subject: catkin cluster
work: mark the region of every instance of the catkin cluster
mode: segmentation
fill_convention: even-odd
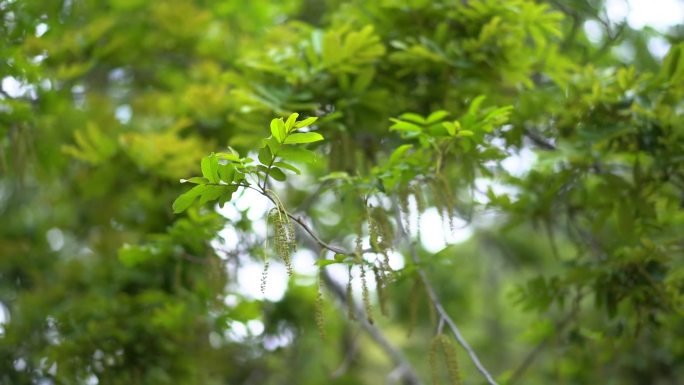
[[[430,186],[436,207],[444,219],[448,221],[450,227],[453,231],[455,227],[454,220],[456,213],[456,209],[454,204],[455,198],[447,179],[439,174],[430,180]]]
[[[366,276],[366,269],[365,264],[362,263],[360,266],[361,270],[362,295],[362,298],[367,317],[368,323],[373,324],[375,319],[373,318],[372,309],[369,290],[368,284]]]
[[[400,187],[397,192],[400,214],[403,229],[407,234],[411,234],[410,215],[409,203],[412,196],[416,204],[417,216],[417,221],[418,225],[416,229],[417,234],[420,235],[420,220],[422,215],[425,210],[425,200],[422,187],[419,183],[411,183]]]
[[[430,363],[432,376],[434,385],[440,384],[439,378],[438,357],[439,351],[441,350],[446,365],[449,381],[451,385],[462,385],[457,358],[457,351],[449,338],[443,334],[438,334],[432,340],[430,352]]]
[[[318,331],[321,338],[324,339],[325,337],[325,329],[324,308],[323,287],[322,289],[323,281],[322,283],[323,277],[323,270],[322,266],[318,275],[317,294],[315,304],[315,320]]]
[[[273,224],[275,251],[278,256],[282,259],[287,269],[288,274],[292,276],[293,272],[291,260],[291,256],[296,250],[296,237],[293,223],[289,218],[284,210],[277,208],[272,208],[268,216],[269,222]]]
[[[367,217],[369,229],[370,244],[372,248],[381,252],[385,252],[391,249],[394,239],[394,232],[391,223],[385,210],[381,207],[367,206]]]

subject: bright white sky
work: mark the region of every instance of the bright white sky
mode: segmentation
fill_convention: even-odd
[[[620,21],[626,19],[631,27],[637,29],[650,26],[658,30],[662,31],[673,25],[684,22],[684,2],[680,0],[607,0],[606,5],[607,13],[609,18],[615,21]]]

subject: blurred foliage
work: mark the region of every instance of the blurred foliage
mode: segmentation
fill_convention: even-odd
[[[349,252],[321,253],[316,265],[344,284],[349,270],[350,292],[392,344],[406,356],[424,382],[479,384],[484,381],[462,349],[446,333],[417,277],[424,270],[447,311],[500,384],[677,384],[684,374],[684,254],[684,28],[633,30],[627,23],[607,19],[603,1],[470,0],[286,1],[120,0],[0,1],[0,315],[0,384],[316,384],[399,383],[392,359],[365,334],[361,319],[353,320],[325,286],[321,302],[317,279],[300,266],[320,247],[294,220],[300,216],[320,239]],[[249,267],[265,263],[273,270],[264,272],[262,285],[268,289],[282,264],[293,270],[284,297],[267,300],[239,285],[258,278]],[[465,222],[473,237],[432,254],[418,241],[441,226],[457,233]],[[528,152],[535,160],[521,172],[505,167]],[[649,48],[656,39],[671,46],[666,57],[654,55]],[[436,212],[445,222],[417,220]],[[411,244],[418,248],[419,264],[409,257]],[[255,198],[272,205],[260,213]]]

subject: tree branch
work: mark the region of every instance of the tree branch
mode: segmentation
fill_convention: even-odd
[[[492,376],[480,361],[475,352],[463,336],[456,324],[445,309],[438,296],[434,288],[430,282],[424,270],[420,267],[421,263],[415,247],[415,243],[410,240],[409,236],[403,226],[397,209],[397,225],[404,239],[406,239],[410,255],[420,279],[425,288],[429,298],[438,314],[440,318],[440,329],[444,322],[448,326],[458,343],[467,353],[479,372],[482,374],[490,385],[498,385]]]
[[[440,322],[444,321],[453,334],[458,343],[467,353],[479,372],[482,374],[490,385],[498,385],[492,376],[480,361],[475,352],[463,336],[456,324],[446,311],[429,280],[426,274],[422,268],[416,267],[421,281],[425,288],[429,298],[438,314],[440,318]],[[414,244],[410,242],[410,251],[413,262],[418,266],[420,265],[420,261],[415,250]]]
[[[423,384],[413,367],[400,350],[395,347],[391,343],[378,327],[369,322],[364,310],[357,303],[352,303],[351,306],[357,319],[364,330],[371,338],[384,352],[388,356],[408,385],[421,385]],[[326,270],[322,268],[322,274],[323,282],[328,289],[339,301],[344,309],[349,307],[348,301],[354,301],[350,298],[347,298],[346,289],[341,286],[338,282],[334,281]],[[312,249],[316,250],[320,256],[321,242],[318,238],[304,222],[300,220],[296,222],[311,236],[308,240]],[[296,219],[288,213],[289,217]],[[327,248],[325,248],[331,251],[336,252]]]
[[[421,381],[413,367],[400,351],[391,344],[391,343],[377,327],[369,322],[365,313],[357,304],[353,303],[351,307],[356,315],[356,317],[361,325],[368,334],[392,361],[401,374],[402,377],[406,379],[408,385],[422,385]],[[320,249],[325,249],[332,252],[346,255],[355,256],[355,253],[330,245],[322,240],[302,219],[285,210],[285,214],[292,220],[298,224],[310,237],[310,242],[315,243],[313,248],[317,249],[317,254],[320,255]],[[343,305],[348,306],[347,301],[353,300],[346,297],[346,290],[333,280],[325,269],[322,269],[322,273],[323,281],[326,286],[338,299]],[[268,198],[275,206],[280,207],[275,200],[265,189],[259,192]]]
[[[422,385],[422,383],[412,366],[400,350],[393,346],[386,336],[381,332],[379,328],[369,322],[365,313],[355,302],[352,307],[358,321],[366,332],[391,360],[401,375],[406,381],[407,384],[414,385]],[[322,274],[325,285],[338,299],[344,307],[348,306],[347,301],[352,300],[346,297],[346,291],[339,283],[335,282],[325,269],[322,269]]]
[[[490,385],[498,385],[489,372],[482,364],[472,348],[462,335],[459,328],[446,311],[425,273],[420,267],[420,261],[413,242],[407,242],[412,261],[416,264],[419,276],[428,294],[429,298],[440,317],[440,320],[446,323],[460,345],[468,354],[471,360],[478,370],[485,378]],[[378,328],[368,322],[365,316],[358,316],[359,321],[369,334],[376,342],[392,359],[398,366],[407,370],[411,368],[401,352],[394,348],[379,330]],[[330,245],[322,240],[303,220],[286,211],[286,215],[301,227],[319,247],[335,253],[354,256],[355,253]],[[330,278],[323,269],[324,282],[342,301],[346,301],[346,291]],[[407,234],[403,227],[399,218],[397,222],[401,233],[408,240]],[[260,192],[277,206],[277,202],[265,190]],[[354,304],[354,311],[359,315],[363,314],[362,310]],[[415,377],[415,381],[420,381],[411,369],[411,377]],[[410,382],[418,385],[420,382]]]

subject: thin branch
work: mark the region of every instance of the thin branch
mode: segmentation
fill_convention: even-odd
[[[541,148],[545,150],[555,150],[557,149],[555,145],[544,138],[541,134],[534,130],[527,128],[525,128],[523,132],[525,136],[531,140],[534,144]]]
[[[463,336],[456,324],[445,309],[435,291],[423,269],[419,267],[417,267],[417,271],[422,282],[435,309],[440,317],[447,325],[453,334],[458,343],[467,353],[479,372],[482,374],[490,385],[498,385],[489,372],[480,361],[475,352]],[[420,262],[413,242],[409,243],[410,254],[415,265],[420,267]]]
[[[404,356],[401,351],[394,347],[391,343],[377,327],[369,322],[363,310],[355,302],[352,307],[362,327],[391,360],[406,379],[409,385],[423,385],[417,374],[409,362]],[[321,248],[335,253],[353,256],[357,254],[331,245],[321,240],[318,236],[301,218],[297,217],[285,210],[285,214],[294,221],[310,236],[310,240],[315,243],[316,248]],[[332,279],[326,270],[322,268],[322,274],[324,283],[328,288],[339,300],[343,305],[348,306],[347,301],[352,300],[347,298],[345,289]],[[259,192],[266,197],[274,204],[279,207],[275,199],[265,190]],[[317,254],[321,255],[319,249]]]
[[[340,248],[332,245],[330,245],[320,239],[312,229],[300,218],[295,216],[289,212],[286,212],[287,216],[298,224],[320,247],[326,249],[335,253],[354,256],[355,254],[346,250]]]
[[[363,310],[357,304],[353,304],[352,309],[353,307],[357,320],[367,333],[392,361],[398,370],[402,373],[402,377],[406,379],[407,383],[413,385],[421,385],[422,383],[412,366],[400,350],[395,347],[391,343],[378,327],[368,322],[367,318]],[[323,269],[323,278],[326,286],[340,301],[344,307],[348,306],[347,301],[351,300],[346,297],[346,290],[338,283],[333,280],[325,269]]]
[[[445,309],[438,296],[434,288],[430,282],[425,272],[421,267],[421,262],[416,250],[415,244],[410,238],[403,226],[399,217],[397,219],[397,225],[402,235],[402,238],[407,240],[407,244],[411,258],[416,267],[417,272],[421,281],[425,288],[429,298],[438,314],[440,318],[440,323],[444,322],[450,329],[458,343],[467,353],[479,372],[482,374],[490,385],[497,385],[497,383],[489,372],[480,361],[475,352],[467,341],[463,336],[460,330],[456,324]]]
[[[458,342],[467,353],[479,372],[482,374],[490,385],[498,385],[491,375],[482,364],[474,351],[470,346],[461,333],[459,328],[451,318],[441,303],[425,272],[419,267],[417,271],[432,303],[439,315],[449,327]],[[395,362],[401,362],[405,361],[402,354],[391,345],[375,326],[371,324],[362,316],[359,317],[361,323],[374,340],[378,343]],[[286,215],[295,222],[317,243],[319,247],[326,249],[335,253],[354,256],[356,254],[334,246],[330,245],[320,239],[314,231],[301,219],[286,211]],[[324,270],[324,281],[332,283],[330,286],[339,297],[338,291],[346,299],[346,291],[329,278]],[[408,242],[408,246],[413,260],[416,265],[420,267],[420,262],[413,243]],[[267,191],[261,191],[261,194],[265,196],[275,204],[277,204]],[[399,220],[398,226],[406,239],[407,236]],[[355,313],[361,310],[355,305]]]

